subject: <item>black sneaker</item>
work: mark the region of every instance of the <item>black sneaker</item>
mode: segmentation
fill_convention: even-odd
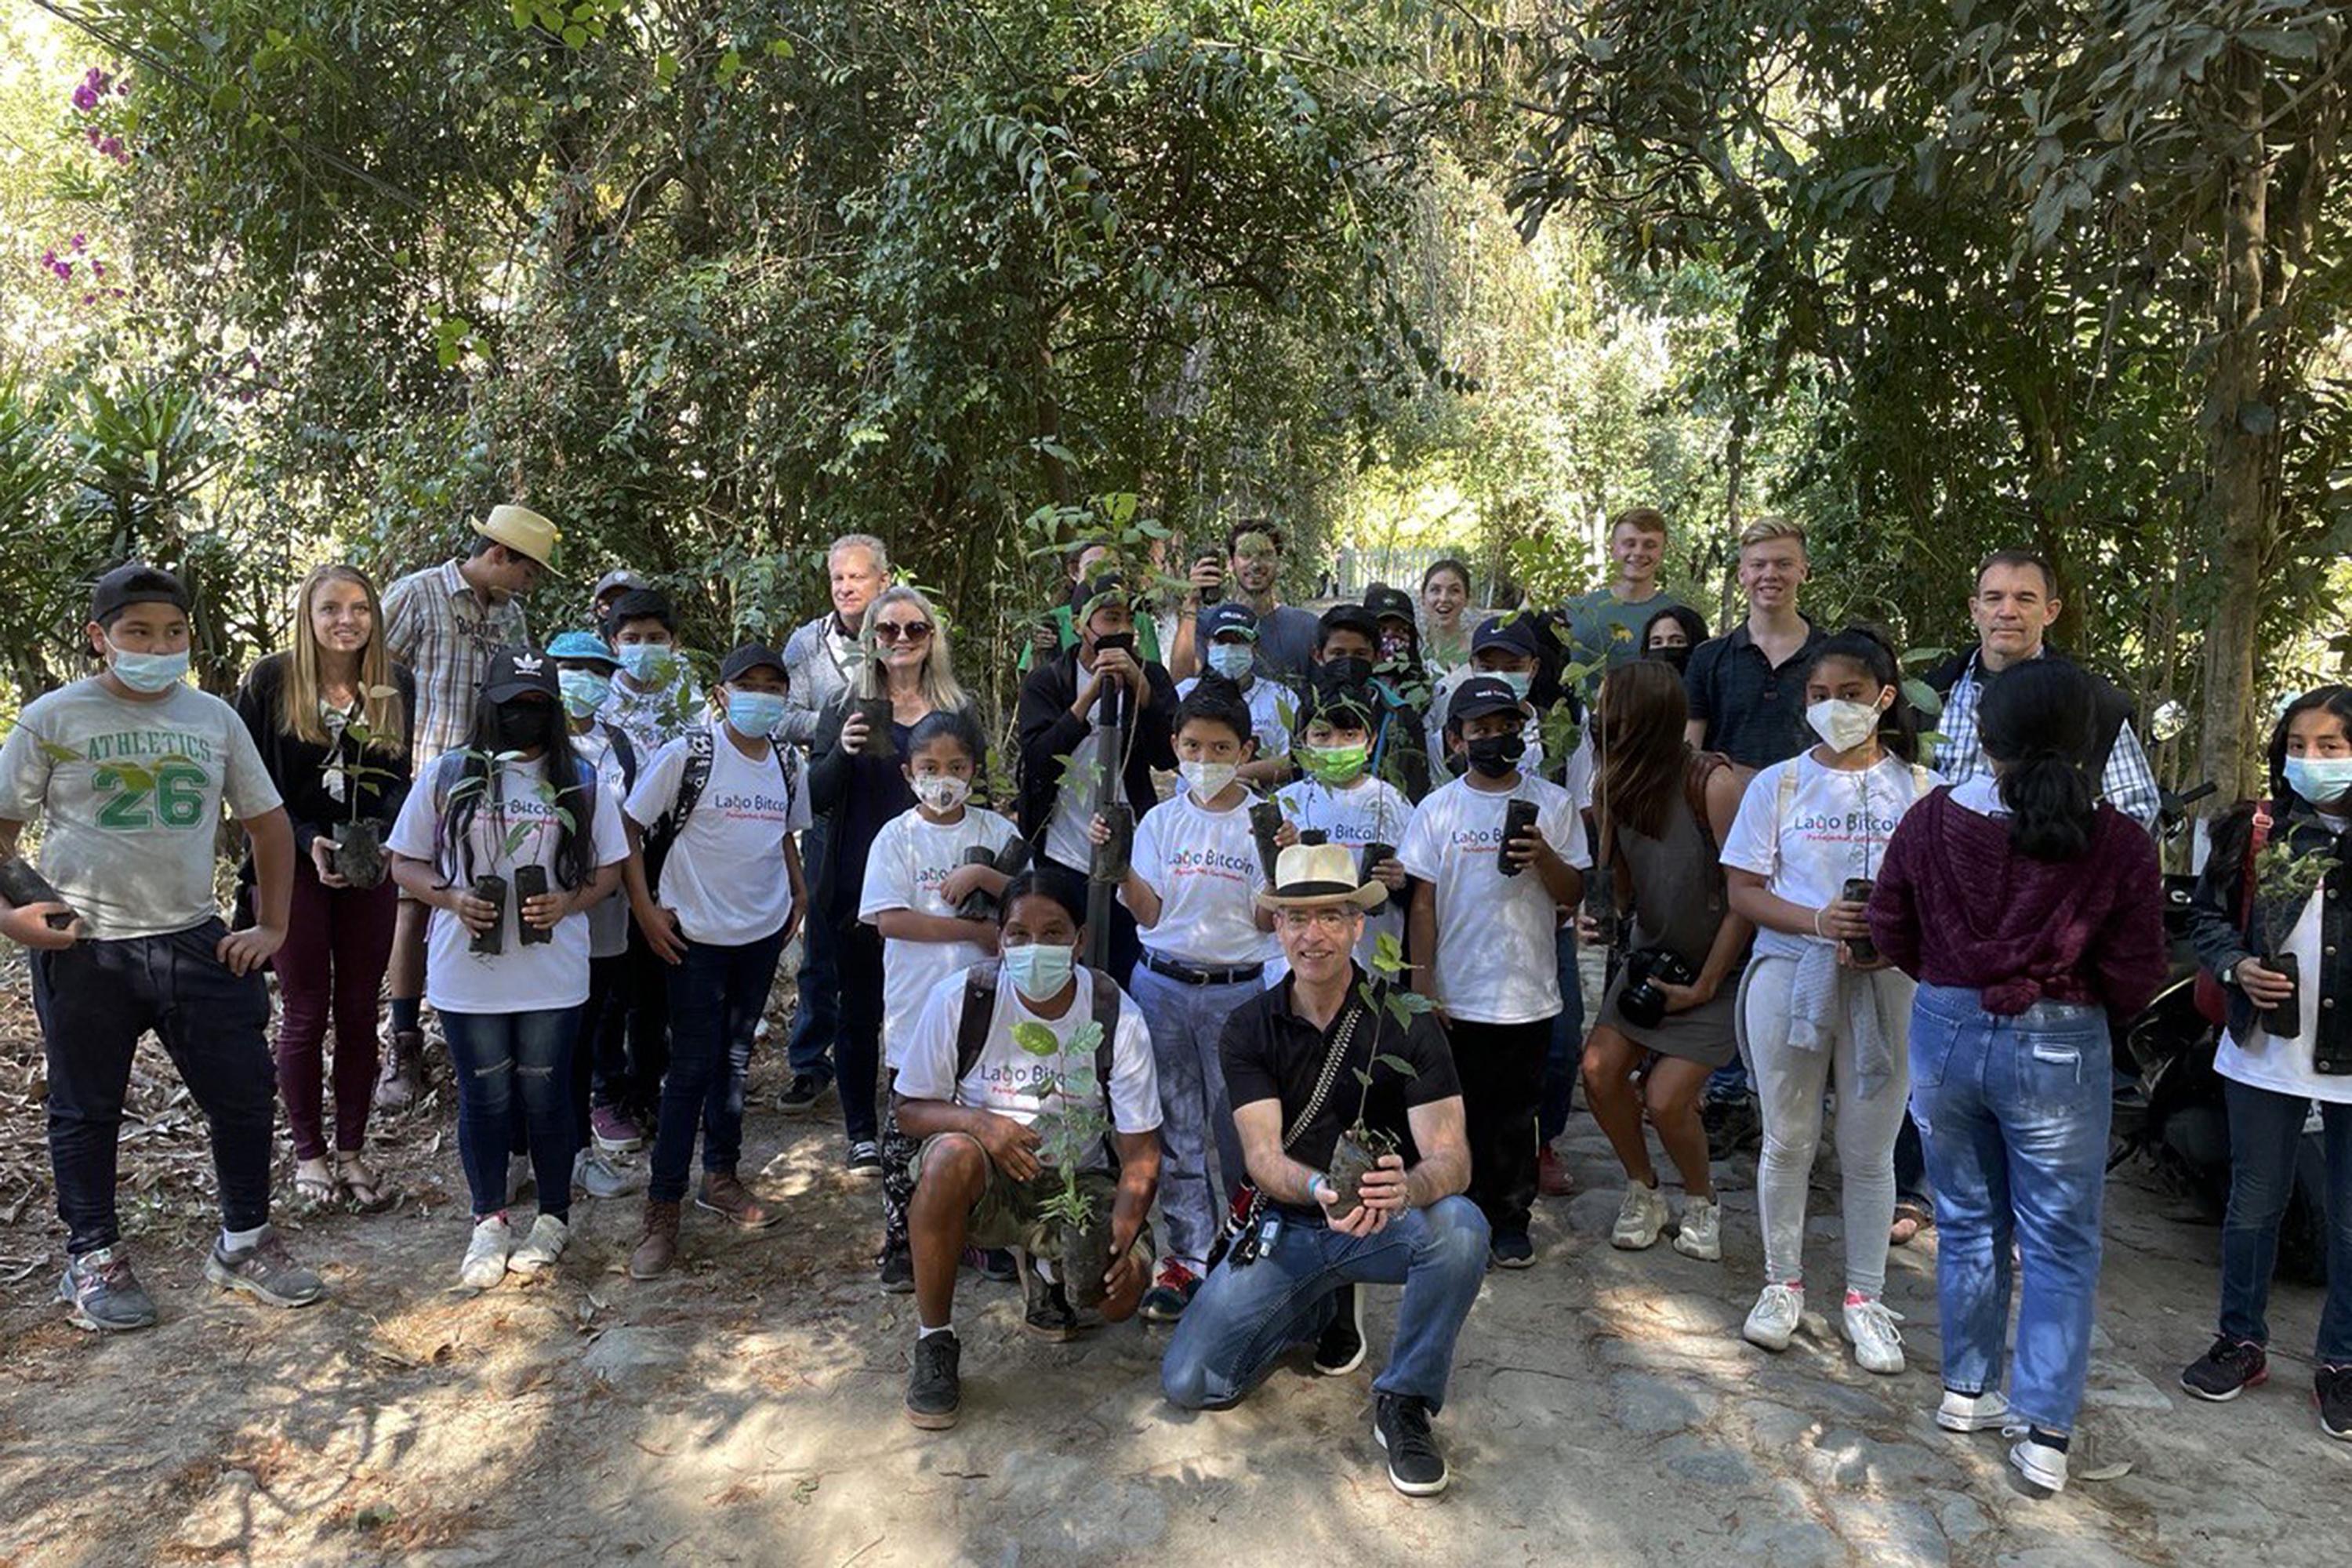
[[[68,1306],[69,1321],[77,1327],[94,1331],[126,1331],[152,1326],[157,1321],[156,1308],[132,1272],[124,1248],[120,1245],[93,1250],[70,1258],[58,1286],[58,1299]]]
[[[1317,1373],[1328,1376],[1343,1375],[1357,1370],[1366,1357],[1361,1292],[1355,1285],[1342,1285],[1334,1296],[1338,1312],[1319,1336],[1316,1345],[1313,1363]]]
[[[2266,1353],[2262,1345],[2224,1335],[2218,1337],[2206,1353],[2183,1371],[2179,1381],[2186,1391],[2200,1398],[2213,1402],[2226,1402],[2238,1396],[2245,1388],[2262,1385],[2268,1378]]]
[[[1496,1234],[1491,1241],[1490,1260],[1493,1267],[1510,1269],[1523,1269],[1532,1267],[1535,1260],[1531,1239],[1524,1233]]]
[[[1405,1495],[1422,1497],[1437,1495],[1446,1489],[1449,1478],[1444,1458],[1432,1433],[1426,1402],[1416,1396],[1381,1394],[1376,1397],[1374,1436],[1386,1453],[1389,1477],[1395,1489]]]
[[[849,1173],[864,1176],[879,1176],[883,1171],[883,1163],[878,1144],[871,1140],[859,1140],[849,1144],[845,1163]]]
[[[905,1406],[909,1422],[925,1430],[944,1430],[957,1423],[961,1406],[960,1342],[952,1331],[919,1336],[914,1351]]]
[[[251,1296],[271,1306],[298,1309],[320,1300],[326,1289],[317,1274],[295,1262],[273,1227],[265,1227],[256,1246],[232,1253],[223,1250],[216,1239],[205,1264],[205,1277],[217,1287]]]
[[[900,1295],[911,1293],[915,1289],[910,1250],[905,1244],[887,1247],[880,1258],[877,1270],[880,1288],[884,1294]]]
[[[1040,1272],[1035,1259],[1025,1253],[1018,1254],[1025,1294],[1024,1330],[1033,1336],[1051,1342],[1066,1342],[1077,1337],[1076,1315],[1059,1279],[1048,1282]]]
[[[806,1115],[812,1111],[830,1086],[825,1080],[808,1074],[795,1073],[780,1098],[780,1107],[787,1115]]]
[[[2315,1372],[2315,1391],[2321,1428],[2326,1435],[2340,1440],[2352,1441],[2352,1364],[2321,1367]]]

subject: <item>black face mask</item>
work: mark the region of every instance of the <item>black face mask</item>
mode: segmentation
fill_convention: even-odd
[[[1318,668],[1318,678],[1323,680],[1345,686],[1363,686],[1370,682],[1374,672],[1370,661],[1351,656],[1323,660]]]
[[[1484,777],[1499,778],[1510,773],[1525,754],[1527,744],[1523,733],[1513,732],[1508,734],[1484,736],[1465,742],[1465,752],[1470,767]]]
[[[556,708],[541,701],[516,700],[499,704],[493,708],[490,743],[499,752],[525,750],[534,745],[551,745]]]
[[[1685,646],[1651,649],[1646,658],[1665,663],[1679,672],[1685,670],[1692,649]]]

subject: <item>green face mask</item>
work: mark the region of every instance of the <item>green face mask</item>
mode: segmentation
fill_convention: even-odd
[[[1296,748],[1297,757],[1309,776],[1327,784],[1343,784],[1352,782],[1363,773],[1369,758],[1369,746],[1363,742],[1349,746],[1324,748],[1301,745]]]

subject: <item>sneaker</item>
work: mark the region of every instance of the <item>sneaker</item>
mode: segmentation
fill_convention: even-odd
[[[1539,1153],[1538,1174],[1538,1194],[1545,1197],[1562,1197],[1573,1195],[1576,1190],[1573,1176],[1551,1146],[1544,1145]]]
[[[2184,1370],[2179,1378],[2180,1385],[2194,1396],[2212,1402],[2228,1402],[2249,1387],[2259,1386],[2268,1379],[2267,1356],[2263,1345],[2219,1335],[2203,1356]]]
[[[157,1320],[156,1309],[132,1271],[124,1247],[119,1244],[81,1254],[69,1259],[59,1283],[57,1298],[68,1308],[68,1320],[77,1327],[93,1331],[125,1331],[153,1326]]]
[[[780,1097],[780,1105],[785,1115],[804,1116],[811,1113],[829,1086],[826,1081],[812,1075],[796,1073]]]
[[[952,1331],[919,1336],[914,1351],[905,1406],[908,1420],[919,1428],[940,1431],[955,1426],[961,1406],[960,1343]]]
[[[720,1215],[740,1228],[756,1231],[772,1227],[783,1218],[782,1211],[760,1201],[733,1172],[705,1173],[695,1198],[696,1206]]]
[[[536,1218],[525,1240],[509,1254],[507,1267],[513,1272],[528,1277],[551,1270],[568,1245],[570,1232],[567,1220],[541,1213]]]
[[[216,1238],[205,1265],[205,1279],[224,1289],[249,1295],[268,1304],[283,1308],[297,1308],[314,1303],[325,1294],[323,1284],[316,1273],[296,1263],[273,1227],[265,1226],[255,1246],[235,1252],[224,1251]]]
[[[1018,1268],[1010,1250],[1003,1248],[982,1248],[967,1247],[960,1258],[960,1267],[972,1269],[987,1280],[997,1283],[1013,1283],[1019,1277]]]
[[[1953,1432],[1970,1433],[2001,1428],[2010,1422],[2011,1408],[2005,1395],[1998,1390],[1990,1390],[1972,1397],[1947,1389],[1934,1418],[1940,1427]]]
[[[1611,1237],[1612,1247],[1626,1250],[1643,1250],[1654,1245],[1671,1216],[1666,1200],[1657,1187],[1629,1180]]]
[[[605,1199],[625,1196],[642,1189],[646,1179],[641,1168],[615,1164],[599,1145],[579,1151],[576,1154],[572,1179],[574,1186],[592,1198]]]
[[[1721,1258],[1719,1202],[1711,1198],[1686,1199],[1673,1244],[1677,1252],[1699,1260],[1715,1261]]]
[[[850,1143],[845,1161],[846,1168],[851,1174],[877,1178],[884,1171],[878,1142],[869,1140],[859,1140]]]
[[[530,1157],[526,1153],[510,1153],[509,1163],[509,1179],[508,1200],[509,1204],[520,1202],[526,1193],[534,1190],[536,1185],[535,1171]]]
[[[2352,1441],[2352,1364],[2319,1367],[2315,1373],[2315,1394],[2321,1429],[2328,1436],[2341,1440]]]
[[[460,1268],[460,1283],[467,1288],[478,1290],[495,1288],[506,1274],[514,1242],[505,1215],[495,1215],[476,1221]]]
[[[1076,1315],[1059,1279],[1046,1279],[1038,1260],[1025,1253],[1019,1253],[1025,1296],[1024,1329],[1034,1337],[1051,1342],[1067,1342],[1077,1336]]]
[[[1874,1373],[1891,1375],[1902,1373],[1906,1365],[1897,1324],[1905,1320],[1878,1299],[1861,1296],[1850,1291],[1843,1308],[1843,1334],[1853,1344],[1857,1363]]]
[[[1743,1327],[1742,1337],[1748,1342],[1775,1352],[1785,1350],[1802,1318],[1804,1299],[1801,1284],[1771,1283],[1763,1288]]]
[[[599,1106],[591,1109],[591,1131],[595,1149],[607,1153],[624,1153],[636,1151],[643,1146],[643,1131],[639,1124],[617,1106]]]
[[[383,1054],[379,1078],[372,1091],[373,1106],[377,1110],[393,1114],[408,1109],[422,1091],[425,1079],[423,1057],[424,1038],[421,1030],[394,1030],[389,1049]]]
[[[1443,1453],[1433,1437],[1426,1402],[1419,1397],[1382,1394],[1376,1398],[1374,1436],[1387,1455],[1388,1478],[1398,1491],[1408,1496],[1433,1496],[1444,1491],[1449,1479]]]
[[[1318,1338],[1315,1349],[1313,1365],[1318,1373],[1328,1376],[1344,1375],[1356,1370],[1366,1360],[1367,1347],[1363,1331],[1362,1292],[1355,1285],[1341,1285],[1336,1294],[1338,1311]]]
[[[1525,1233],[1496,1234],[1490,1244],[1490,1266],[1508,1269],[1525,1269],[1532,1267],[1535,1260],[1531,1240]]]
[[[645,1206],[640,1235],[629,1258],[628,1271],[632,1279],[649,1280],[666,1274],[675,1263],[679,1243],[680,1204],[648,1199]]]
[[[1152,1286],[1142,1296],[1139,1307],[1141,1316],[1149,1322],[1171,1323],[1179,1321],[1200,1288],[1201,1279],[1187,1266],[1174,1258],[1163,1263]]]
[[[900,1295],[912,1293],[915,1287],[910,1248],[903,1243],[894,1246],[886,1246],[878,1262],[877,1273],[880,1288],[884,1294]]]
[[[2062,1492],[2066,1485],[2068,1455],[2066,1451],[2050,1447],[2028,1436],[2011,1448],[2010,1462],[2032,1485],[2052,1493]]]

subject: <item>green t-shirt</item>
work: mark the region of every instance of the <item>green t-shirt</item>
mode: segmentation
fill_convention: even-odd
[[[168,934],[198,926],[219,913],[215,892],[215,846],[224,798],[240,821],[267,814],[282,804],[247,729],[230,704],[184,683],[159,700],[141,701],[116,696],[95,676],[44,695],[26,707],[0,752],[0,817],[18,822],[44,820],[38,868],[86,922],[90,936],[109,940]]]
[[[1644,626],[1660,612],[1681,605],[1671,594],[1662,591],[1637,604],[1621,599],[1612,588],[1603,587],[1570,600],[1565,607],[1574,662],[1584,664],[1601,659],[1611,668],[1642,657],[1641,637]]]
[[[1163,663],[1155,619],[1148,615],[1139,615],[1135,622],[1136,651],[1140,660],[1146,663]],[[1059,651],[1066,651],[1078,640],[1074,614],[1067,605],[1054,607],[1050,614],[1056,629]],[[1025,675],[1034,663],[1034,647],[1024,640],[1016,665],[1017,670]]]

